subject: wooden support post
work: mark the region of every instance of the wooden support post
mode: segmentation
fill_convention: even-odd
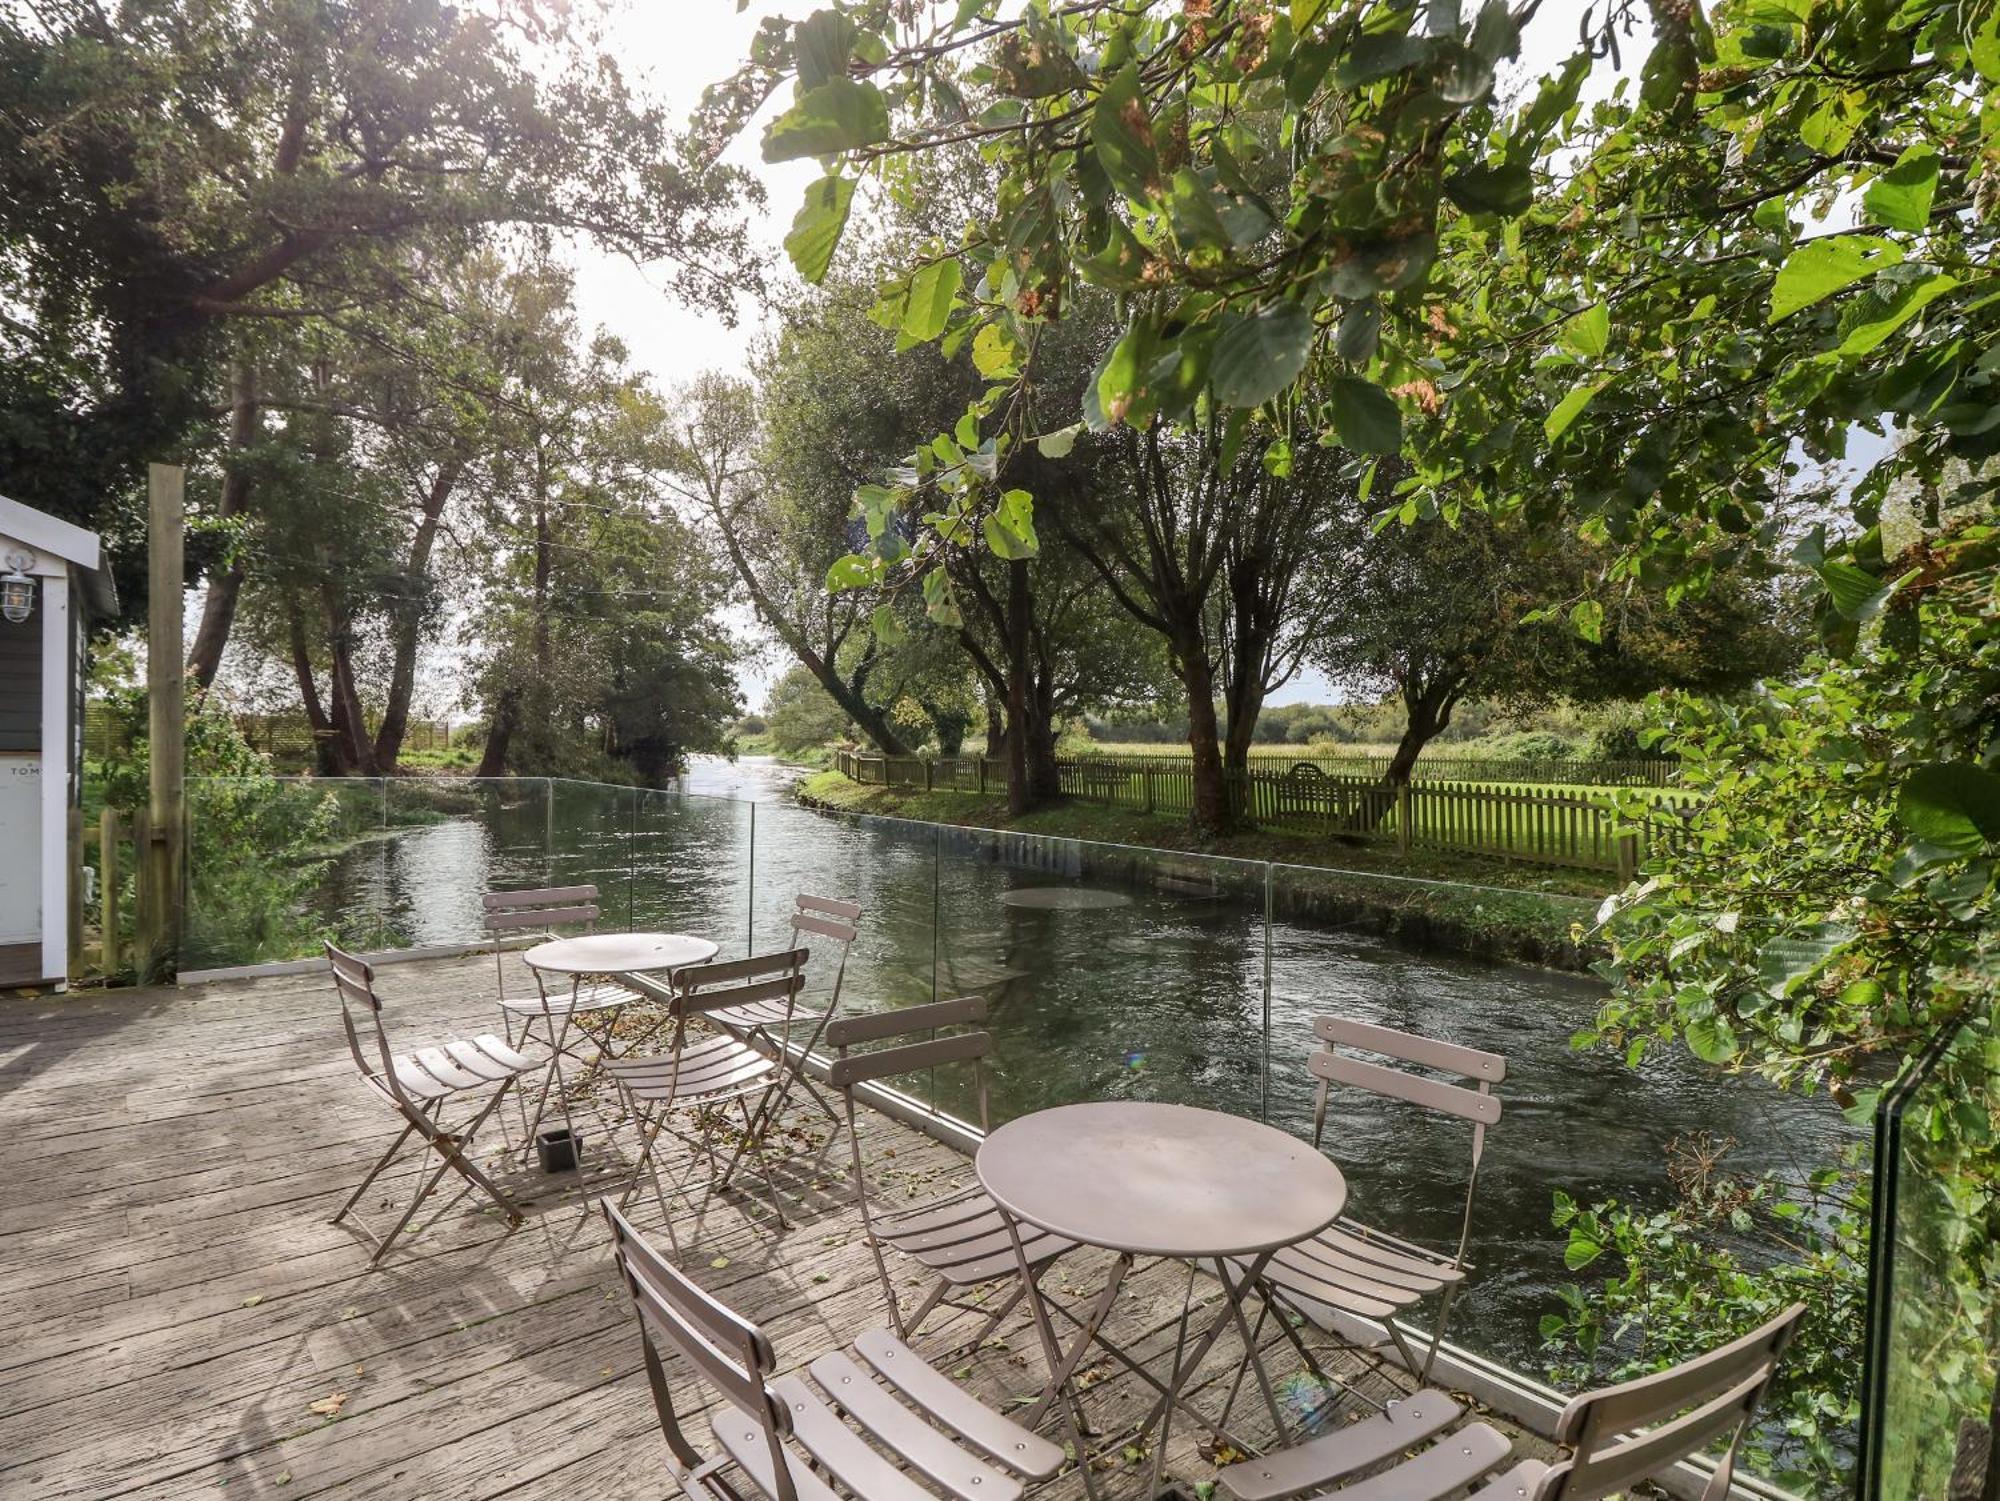
[[[106,807],[100,815],[101,970],[107,978],[119,972],[122,953],[119,935],[120,917],[120,887],[119,840],[121,819],[118,810]]]
[[[1410,809],[1409,786],[1407,782],[1398,782],[1396,789],[1396,800],[1395,804],[1398,848],[1402,854],[1409,855],[1412,843],[1412,832],[1410,826]]]
[[[987,772],[987,757],[982,753],[978,759],[978,791],[981,795],[985,795],[988,789]]]
[[[184,923],[184,665],[182,631],[184,564],[184,472],[178,465],[149,465],[149,581],[148,647],[149,765],[148,839],[139,856],[146,873],[144,924],[136,964],[143,984],[171,979],[177,971]]]
[[[85,969],[83,958],[83,910],[85,855],[83,820],[80,808],[73,805],[67,809],[66,836],[68,856],[67,891],[66,973],[71,980],[80,978]]]
[[[924,762],[924,790],[928,793],[934,791],[934,778],[935,762],[927,758]]]
[[[1639,860],[1637,835],[1626,834],[1616,837],[1617,873],[1620,884],[1628,884],[1636,878]]]

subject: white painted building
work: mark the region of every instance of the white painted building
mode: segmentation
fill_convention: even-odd
[[[79,803],[81,763],[83,654],[89,618],[115,614],[115,595],[97,535],[0,495],[0,986],[61,985],[67,979],[70,888],[69,811]]]

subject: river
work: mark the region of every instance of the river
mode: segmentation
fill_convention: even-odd
[[[1504,1053],[1503,1115],[1486,1139],[1470,1254],[1478,1269],[1453,1316],[1454,1339],[1519,1369],[1543,1370],[1537,1322],[1556,1307],[1565,1238],[1550,1225],[1553,1193],[1664,1205],[1668,1143],[1692,1131],[1739,1143],[1730,1161],[1741,1170],[1823,1163],[1853,1133],[1830,1104],[1721,1074],[1677,1046],[1653,1051],[1636,1071],[1608,1052],[1570,1047],[1603,994],[1596,981],[1409,948],[1336,924],[1279,916],[1266,925],[1260,867],[906,823],[816,815],[790,801],[795,773],[766,759],[697,762],[682,798],[557,787],[551,798],[530,781],[350,850],[328,882],[327,918],[351,925],[366,903],[386,936],[411,943],[456,942],[476,934],[479,893],[491,887],[591,878],[604,887],[608,921],[702,932],[723,943],[725,956],[779,944],[793,893],[805,889],[862,903],[864,928],[846,973],[843,1005],[866,1010],[973,992],[988,996],[995,1049],[989,1092],[994,1121],[1062,1100],[1132,1097],[1214,1104],[1309,1134],[1313,1084],[1305,1070],[1312,1016],[1337,1013]],[[1331,1098],[1324,1146],[1350,1177],[1353,1214],[1411,1238],[1446,1248],[1456,1240],[1471,1149],[1470,1126],[1350,1089]],[[963,1115],[975,1110],[967,1091],[945,1084],[939,1102]],[[815,959],[814,987],[828,983],[824,954]]]

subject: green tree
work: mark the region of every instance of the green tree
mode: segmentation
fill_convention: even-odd
[[[1786,628],[1784,601],[1772,587],[1729,574],[1706,592],[1669,604],[1664,596],[1634,587],[1591,623],[1590,638],[1546,614],[1589,589],[1606,564],[1603,549],[1586,549],[1550,531],[1466,510],[1452,523],[1348,524],[1317,568],[1325,624],[1311,648],[1314,661],[1333,679],[1361,693],[1395,695],[1404,709],[1404,724],[1386,776],[1405,783],[1426,746],[1450,728],[1458,708],[1469,700],[1517,713],[1562,699],[1582,703],[1640,697],[1659,688],[1731,693],[1789,668],[1798,659],[1800,631]]]
[[[412,246],[450,255],[492,226],[511,226],[540,241],[568,231],[676,268],[678,291],[729,316],[738,290],[757,282],[739,218],[757,185],[672,129],[664,111],[630,91],[587,10],[539,11],[522,26],[504,14],[405,0],[155,0],[108,9],[85,0],[53,0],[0,13],[0,414],[0,468],[13,495],[118,536],[145,460],[191,453],[207,441],[206,414],[242,325],[314,319],[354,322],[403,297]],[[142,613],[145,581],[122,548],[121,599]]]

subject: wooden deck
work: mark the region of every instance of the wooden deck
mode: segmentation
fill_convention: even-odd
[[[326,1222],[394,1131],[393,1117],[356,1082],[325,980],[305,975],[218,983],[185,991],[137,990],[0,1001],[0,1332],[0,1498],[179,1497],[612,1498],[671,1495],[629,1306],[610,1266],[607,1231],[579,1213],[574,1182],[511,1169],[504,1182],[532,1204],[519,1231],[464,1201],[449,1203],[374,1272],[356,1234]],[[845,1145],[808,1106],[781,1176],[794,1228],[776,1235],[753,1197],[719,1196],[704,1211],[688,1260],[707,1287],[767,1327],[786,1366],[800,1365],[886,1318],[847,1182]],[[493,968],[488,958],[385,968],[379,987],[411,1041],[493,1026]],[[876,1179],[915,1199],[968,1176],[968,1160],[909,1127],[871,1114],[862,1131]],[[1035,1392],[1044,1367],[1025,1315],[1017,1313],[996,1343],[947,1367],[996,1401]],[[1120,1343],[1153,1354],[1169,1349],[1186,1273],[1159,1265],[1136,1277],[1111,1326]],[[1109,1452],[1099,1461],[1112,1496],[1140,1490],[1118,1430],[1144,1407],[1145,1388],[1107,1363],[1093,1368],[1090,1401]],[[1168,1471],[1194,1482],[1213,1474],[1183,1423],[1168,1452]],[[1051,1281],[1080,1298],[1095,1290],[1091,1261],[1069,1259]],[[936,1354],[970,1331],[935,1321],[919,1344]],[[1082,1488],[1070,1473],[1042,1493],[1068,1499]],[[1287,1385],[1304,1407],[1321,1400],[1309,1382]],[[1236,1415],[1259,1438],[1247,1400]],[[1274,1352],[1274,1374],[1297,1366]]]

